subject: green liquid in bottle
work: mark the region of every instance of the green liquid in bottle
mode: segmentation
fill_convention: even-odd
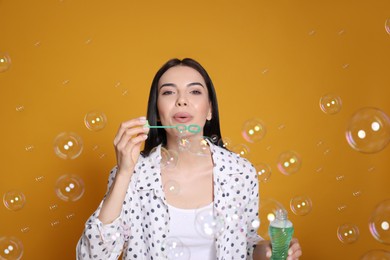
[[[293,226],[284,228],[277,227],[273,227],[272,224],[269,228],[269,234],[271,239],[272,249],[272,253],[271,260],[284,260],[286,259],[288,255],[288,251],[291,239],[294,231],[294,227]]]

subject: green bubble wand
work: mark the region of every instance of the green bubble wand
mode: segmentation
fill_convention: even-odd
[[[187,131],[191,133],[195,133],[195,134],[200,132],[201,131],[201,127],[199,125],[193,124],[186,126],[188,125],[183,124],[179,124],[172,126],[153,126],[149,125],[149,124],[148,120],[147,123],[143,126],[150,128],[174,128],[178,130],[181,133],[185,131]]]

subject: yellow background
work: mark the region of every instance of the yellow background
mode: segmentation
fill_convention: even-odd
[[[260,184],[260,197],[277,199],[288,208],[291,197],[303,194],[311,198],[313,210],[306,216],[297,216],[288,210],[304,252],[302,259],[357,259],[371,249],[390,249],[373,238],[368,229],[368,220],[375,206],[382,201],[390,198],[390,146],[378,153],[364,154],[353,150],[346,141],[344,135],[348,120],[355,111],[365,106],[375,106],[390,115],[390,35],[385,32],[385,22],[390,16],[390,2],[386,0],[370,1],[268,1],[264,0],[238,1],[144,1],[122,0],[103,1],[47,0],[36,1],[0,0],[0,53],[8,53],[12,60],[10,70],[0,73],[1,153],[1,171],[0,194],[16,188],[26,195],[26,203],[23,209],[14,212],[0,206],[0,236],[17,236],[24,244],[24,259],[74,259],[76,244],[82,232],[84,223],[97,206],[105,192],[108,173],[115,163],[113,140],[120,122],[145,114],[150,83],[157,69],[168,59],[174,57],[191,57],[203,64],[213,79],[218,95],[223,136],[231,139],[235,144],[244,143],[250,148],[250,159],[253,163],[266,162],[272,167],[270,182]],[[53,150],[53,140],[60,132],[76,132],[82,137],[84,144],[82,155],[73,160],[64,160],[56,156]],[[55,181],[64,174],[77,174],[85,182],[85,194],[77,202],[63,202],[54,193]],[[293,175],[285,176],[276,169],[276,161],[280,153],[290,149],[299,152],[303,162],[301,169]],[[268,129],[264,139],[254,144],[246,143],[240,133],[243,122],[254,117],[262,119]],[[87,129],[83,121],[85,114],[97,109],[107,115],[108,123],[102,131],[94,132]],[[328,93],[334,93],[342,99],[342,110],[334,115],[324,114],[319,107],[319,98]],[[345,223],[355,224],[361,232],[358,241],[352,244],[342,244],[337,237],[337,227]],[[341,206],[347,206],[342,212],[337,208]]]

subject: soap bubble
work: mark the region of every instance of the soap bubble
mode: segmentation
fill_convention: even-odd
[[[216,238],[222,234],[225,229],[225,220],[223,216],[216,210],[212,208],[204,208],[202,209],[201,209],[196,212],[195,223],[195,228],[198,233],[202,236],[206,238]]]
[[[231,139],[227,137],[223,137],[225,138],[221,138],[218,142],[218,146],[225,147],[223,148],[230,149],[232,147],[233,143]]]
[[[22,242],[19,239],[15,237],[6,237],[2,236],[4,237],[0,237],[0,259],[13,260],[18,260],[22,258],[23,252],[24,251]]]
[[[237,144],[237,145],[232,146],[230,150],[238,156],[240,157],[247,158],[248,160],[250,153],[249,147],[244,144]]]
[[[252,119],[245,122],[244,123],[242,129],[242,135],[245,140],[251,143],[257,142],[262,139],[265,135],[266,133],[266,129],[264,125],[260,120],[256,119]]]
[[[367,153],[373,153],[378,152],[385,148],[390,140],[390,120],[389,116],[382,111],[376,108],[362,108],[355,113],[348,122],[348,126],[346,132],[346,137],[347,141],[352,148],[360,152]]]
[[[292,151],[287,151],[282,153],[281,153],[279,157],[277,162],[277,166],[280,172],[286,175],[290,175],[295,173],[299,170],[301,166],[302,160],[298,154],[296,152]]]
[[[199,156],[206,156],[210,155],[210,150],[207,140],[208,138],[211,143],[211,139],[207,137],[202,137],[201,139],[197,139],[192,141],[189,150],[190,152]]]
[[[15,190],[10,190],[3,195],[3,202],[6,208],[10,210],[15,211],[22,209],[24,206],[26,201],[25,196],[22,192]]]
[[[337,230],[337,236],[340,241],[341,242],[347,244],[353,243],[357,241],[359,237],[359,230],[357,226],[352,224],[342,224],[344,225],[340,225]]]
[[[362,260],[390,260],[390,251],[380,250],[371,250],[367,252],[359,259]]]
[[[259,235],[265,239],[269,239],[268,227],[269,227],[270,222],[274,220],[276,216],[276,211],[280,210],[280,209],[285,211],[285,208],[281,203],[274,199],[268,198],[262,198],[260,199],[259,208],[259,216],[261,224],[258,230]]]
[[[6,53],[0,53],[0,73],[6,71],[10,68],[11,64],[11,60],[9,55]]]
[[[171,259],[186,260],[190,259],[190,252],[188,248],[179,239],[175,237],[169,237],[165,239],[164,239],[161,244],[161,250],[163,251],[163,255],[166,259],[171,260]]]
[[[83,149],[83,142],[81,138],[77,134],[73,133],[72,133],[63,132],[58,135],[57,136],[54,141],[54,150],[57,156],[63,159],[74,159],[78,157],[81,153]]]
[[[326,94],[320,98],[320,100],[319,104],[321,109],[324,113],[332,115],[337,113],[341,110],[342,104],[341,98],[339,96],[332,94]]]
[[[369,221],[369,228],[372,235],[376,240],[382,243],[386,244],[390,244],[390,200],[384,200],[376,206],[376,207],[372,213],[370,218]]]
[[[310,198],[306,196],[302,195],[303,196],[297,196],[293,197],[290,201],[290,207],[293,213],[296,215],[302,216],[306,215],[311,212],[312,208],[312,202]]]
[[[161,147],[161,168],[173,168],[176,166],[178,159],[178,154],[177,152],[173,150],[169,150],[163,147]]]
[[[271,175],[271,168],[268,164],[264,163],[259,163],[254,166],[257,172],[258,178],[259,181],[264,182],[268,182],[269,179]]]
[[[390,18],[386,20],[385,23],[385,28],[386,32],[390,35]]]
[[[107,119],[105,114],[101,112],[97,111],[92,111],[90,112],[89,112],[85,115],[84,120],[85,125],[89,130],[93,131],[97,131],[101,130],[105,127],[107,123]]]
[[[176,195],[179,194],[180,190],[180,186],[179,183],[173,180],[168,180],[164,185],[164,189],[165,193],[170,194]]]
[[[85,189],[83,180],[79,177],[76,175],[62,175],[62,176],[58,178],[56,183],[55,190],[57,196],[61,199],[65,201],[76,201],[80,199],[84,193]]]

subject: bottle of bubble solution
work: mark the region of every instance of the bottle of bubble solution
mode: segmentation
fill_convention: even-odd
[[[270,224],[269,229],[269,233],[271,241],[272,249],[272,253],[271,260],[285,260],[288,255],[288,251],[294,230],[293,224],[287,217],[287,211],[279,208],[276,212],[276,216],[274,220]]]

